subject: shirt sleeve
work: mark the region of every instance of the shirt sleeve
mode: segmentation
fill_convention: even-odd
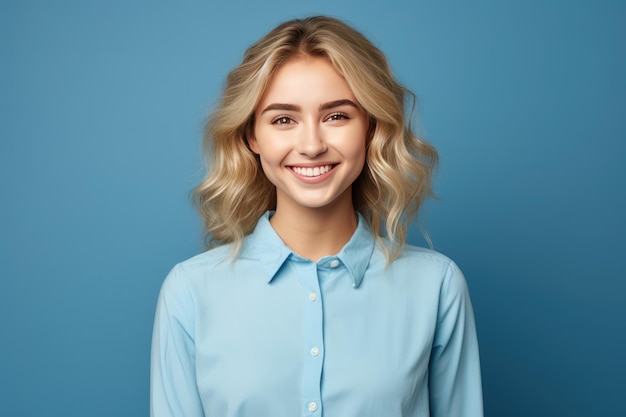
[[[152,341],[150,387],[150,411],[152,417],[203,417],[204,415],[196,382],[194,326],[194,306],[193,299],[180,271],[180,267],[176,266],[167,277],[162,286],[157,305]]]
[[[440,293],[438,319],[430,361],[429,378],[430,407],[432,417],[483,417],[483,411],[482,390],[478,346],[474,316],[465,279],[456,264],[450,262],[445,275]]]

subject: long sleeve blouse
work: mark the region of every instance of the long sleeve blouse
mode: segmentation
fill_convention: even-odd
[[[283,243],[269,222],[270,212],[259,220],[254,232],[245,238],[242,249],[235,259],[229,258],[231,247],[227,245],[210,250],[175,266],[164,282],[159,296],[153,335],[151,366],[151,415],[155,417],[294,417],[401,417],[479,417],[483,415],[479,355],[474,317],[465,279],[457,266],[449,259],[434,251],[407,245],[399,258],[386,267],[385,258],[363,218],[359,215],[358,227],[351,239],[337,255],[324,257],[316,262],[298,256]]]

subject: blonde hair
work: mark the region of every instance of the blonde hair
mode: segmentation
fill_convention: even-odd
[[[253,230],[260,216],[266,211],[276,209],[276,188],[263,173],[258,156],[248,148],[247,135],[252,129],[255,111],[272,76],[282,64],[296,57],[309,56],[326,58],[347,82],[358,101],[368,114],[370,125],[365,167],[353,185],[353,201],[355,207],[366,219],[389,263],[399,256],[405,241],[408,227],[425,198],[433,195],[431,187],[432,173],[438,161],[437,152],[432,146],[417,138],[412,131],[411,122],[415,98],[413,94],[394,79],[384,54],[360,33],[340,20],[323,16],[317,16],[284,22],[246,50],[241,64],[229,73],[220,103],[207,124],[203,146],[207,157],[208,174],[194,190],[194,199],[204,223],[208,247],[232,242],[234,254],[240,249],[244,236]],[[408,116],[405,111],[405,102],[408,98],[411,107]],[[389,240],[389,245],[383,244],[383,236]]]

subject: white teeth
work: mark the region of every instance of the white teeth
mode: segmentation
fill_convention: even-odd
[[[316,177],[321,175],[331,170],[331,165],[323,165],[325,166],[313,167],[315,168],[307,167],[309,168],[293,166],[292,168],[297,174],[309,177]]]

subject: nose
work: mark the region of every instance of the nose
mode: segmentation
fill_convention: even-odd
[[[316,124],[312,124],[304,127],[298,134],[296,146],[296,151],[301,154],[313,158],[327,151],[327,146],[323,138],[322,132]]]

